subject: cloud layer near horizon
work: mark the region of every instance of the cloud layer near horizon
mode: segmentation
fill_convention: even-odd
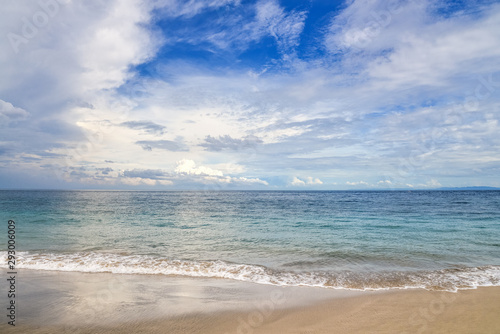
[[[42,0],[7,2],[0,14],[0,70],[0,188],[206,189],[294,189],[429,188],[443,186],[500,185],[500,66],[500,4],[492,1],[459,4],[443,1],[400,1],[362,0],[325,4],[313,1],[294,7],[275,0],[244,2],[227,0],[155,1],[122,0],[100,1]]]

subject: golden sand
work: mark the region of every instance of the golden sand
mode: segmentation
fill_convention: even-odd
[[[400,290],[375,293],[369,292],[350,297],[337,298],[307,306],[279,309],[270,307],[237,312],[225,311],[201,313],[142,321],[125,322],[108,326],[104,324],[81,327],[69,326],[18,326],[14,329],[0,326],[1,333],[131,333],[154,333],[189,334],[193,333],[214,334],[228,333],[243,334],[293,333],[298,334],[335,333],[451,333],[455,334],[464,333],[500,334],[500,287],[485,287],[474,290],[467,290],[456,293],[419,290]]]

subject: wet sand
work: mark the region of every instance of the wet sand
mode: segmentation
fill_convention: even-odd
[[[223,333],[247,334],[254,333],[293,333],[302,334],[325,333],[500,333],[500,287],[488,287],[454,293],[422,290],[400,290],[365,292],[302,287],[280,287],[218,279],[203,279],[149,275],[125,275],[21,270],[16,277],[16,327],[8,325],[6,315],[0,326],[0,333],[204,333],[208,334]],[[5,311],[9,301],[5,293],[1,293],[0,304]],[[3,288],[7,293],[7,284],[2,284]],[[2,277],[7,277],[6,272],[2,270]]]

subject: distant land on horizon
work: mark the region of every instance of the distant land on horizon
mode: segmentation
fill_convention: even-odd
[[[399,188],[389,189],[391,188],[383,189],[358,189],[365,191],[369,190],[380,191],[455,191],[468,190],[472,191],[481,190],[500,190],[500,188],[498,187],[482,186],[469,186],[467,187],[450,187],[428,188]]]
[[[500,190],[500,188],[496,187],[484,186],[473,186],[469,187],[443,187],[435,189],[436,190]]]

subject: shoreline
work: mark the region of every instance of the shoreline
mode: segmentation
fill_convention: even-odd
[[[281,287],[221,279],[174,277],[151,275],[122,275],[106,273],[84,273],[29,270],[20,270],[17,279],[18,294],[16,327],[8,326],[5,318],[0,327],[0,331],[8,333],[109,333],[236,333],[295,333],[299,334],[334,333],[500,333],[500,287],[483,287],[455,292],[431,291],[420,289],[373,291],[354,291],[304,287]],[[7,299],[2,292],[1,305],[7,306]],[[6,276],[6,271],[2,270],[2,277]]]

